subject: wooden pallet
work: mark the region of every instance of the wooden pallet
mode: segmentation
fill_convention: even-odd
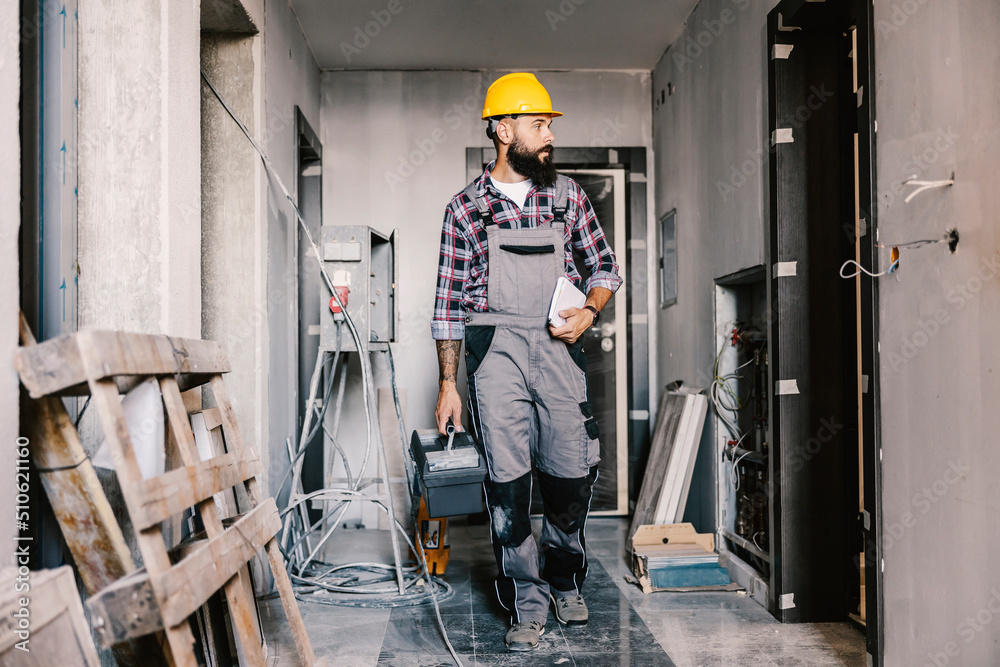
[[[65,566],[56,569],[33,571],[25,575],[13,566],[0,569],[0,665],[16,665],[20,667],[49,667],[53,665],[70,665],[82,667],[100,667],[100,661],[85,618],[72,568]],[[28,627],[22,628],[21,621]]]
[[[216,342],[107,331],[83,331],[20,349],[13,362],[32,398],[89,394],[110,447],[119,482],[145,564],[144,572],[136,573],[128,584],[148,585],[175,663],[180,667],[195,667],[194,635],[187,619],[216,592],[223,589],[246,666],[264,667],[265,660],[245,576],[247,564],[261,548],[265,550],[302,665],[317,665],[275,536],[282,525],[273,498],[262,496],[257,477],[263,467],[255,449],[243,443],[222,375],[230,370],[225,353]],[[151,377],[157,378],[167,416],[169,433],[177,445],[183,466],[143,480],[129,436],[119,394]],[[205,461],[200,460],[181,391],[204,385],[210,389],[219,411],[228,452]],[[160,523],[194,506],[205,527],[206,539],[184,553],[176,563],[171,562]],[[252,507],[226,528],[213,496],[242,484]]]

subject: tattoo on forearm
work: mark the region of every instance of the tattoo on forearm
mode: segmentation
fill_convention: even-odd
[[[459,358],[462,342],[461,340],[442,340],[437,342],[437,349],[439,365],[439,370],[440,382],[449,381],[456,383]]]

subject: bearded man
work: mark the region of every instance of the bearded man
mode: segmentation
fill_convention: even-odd
[[[550,602],[557,620],[564,624],[585,624],[589,616],[582,592],[587,569],[584,529],[599,461],[599,430],[587,397],[586,362],[579,336],[597,323],[599,313],[621,284],[616,260],[588,198],[578,183],[557,172],[553,162],[552,118],[563,115],[553,110],[548,93],[531,73],[513,73],[500,78],[488,89],[482,117],[497,151],[497,160],[446,206],[431,332],[437,343],[440,372],[436,422],[443,434],[449,421],[462,424],[462,402],[456,386],[460,348],[465,339],[469,408],[473,433],[485,451],[489,474],[484,486],[491,520],[492,541],[499,572],[494,585],[501,605],[510,612],[510,627],[504,640],[511,651],[535,649],[544,630]],[[591,274],[585,286],[586,306],[561,311],[565,324],[553,327],[546,318],[556,281],[563,276],[579,287],[583,281],[573,262],[574,249],[582,255]],[[544,509],[540,539],[541,563],[529,520],[533,467],[537,472]]]

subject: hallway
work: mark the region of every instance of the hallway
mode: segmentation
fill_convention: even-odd
[[[593,493],[587,490],[590,623],[581,629],[549,621],[535,653],[510,653],[503,642],[508,620],[494,594],[495,557],[486,527],[454,514],[443,621],[464,664],[1000,666],[1000,446],[1000,223],[1000,0],[509,0],[503,3],[396,0],[18,0],[0,8],[0,150],[0,294],[0,468],[18,471],[0,482],[0,564],[41,573],[72,565],[87,616],[135,572],[203,567],[210,581],[185,598],[160,583],[144,588],[163,618],[126,607],[118,636],[91,625],[102,667],[261,667],[259,627],[248,600],[260,596],[270,667],[310,662],[295,606],[267,596],[283,565],[296,583],[314,652],[334,665],[453,665],[432,606],[332,606],[309,600],[317,553],[329,564],[393,563],[388,530],[398,519],[413,536],[413,433],[460,423],[484,448],[534,453],[535,463],[581,438],[580,476],[594,469]],[[503,403],[518,382],[478,380],[486,356],[503,359],[487,320],[504,309],[503,282],[532,297],[531,330],[542,341],[561,239],[489,245],[516,228],[566,222],[564,273],[603,300],[592,270],[617,264],[618,292],[577,314],[579,352],[554,348],[570,380],[552,392],[572,430],[548,428],[533,396],[533,420]],[[687,523],[708,545],[663,568],[711,564],[730,591],[644,594],[631,580],[630,523],[666,530]],[[187,538],[223,540],[199,514],[238,477],[274,509],[257,542],[220,570],[210,548],[181,557]],[[183,393],[171,406],[151,401],[152,425],[192,431],[200,460],[159,429],[145,446],[110,395],[90,403],[113,376],[117,398],[152,378]],[[60,350],[58,373],[77,364],[88,379],[27,399],[21,321],[39,342]],[[186,362],[175,341],[210,350],[232,404],[227,427],[213,393],[180,382]],[[548,101],[487,105],[492,85],[511,74],[533,76]],[[137,367],[130,350],[72,347],[101,331],[158,340]],[[152,469],[123,470],[104,444],[125,433]],[[162,474],[187,481],[154,515],[141,499]],[[544,596],[512,588],[534,643]],[[513,147],[530,149],[552,172],[504,168]],[[580,189],[567,209],[544,182],[558,171]],[[561,503],[527,483],[508,494],[536,509]],[[416,597],[418,574],[398,568],[395,595]],[[223,519],[246,521],[250,498],[234,493]],[[461,196],[471,181],[495,198],[496,212]],[[688,543],[655,532],[650,554]],[[67,436],[74,444],[57,464],[46,453]],[[10,546],[22,539],[33,547],[25,564]],[[43,397],[60,420],[34,418]],[[488,482],[511,484],[487,459]],[[196,614],[207,627],[193,657]],[[487,273],[491,254],[513,268]],[[235,447],[252,449],[236,475]],[[333,542],[300,548],[328,530]],[[521,511],[516,550],[529,533]],[[220,592],[237,574],[245,589]],[[88,502],[46,484],[54,478]],[[232,634],[244,655],[226,656]],[[529,130],[551,145],[520,141]],[[522,438],[505,418],[531,427]],[[565,562],[580,563],[577,541]]]
[[[535,665],[663,667],[790,665],[862,667],[865,663],[864,635],[850,623],[782,624],[742,592],[645,594],[624,579],[629,575],[624,548],[627,522],[612,518],[595,518],[589,523],[587,544],[592,557],[585,595],[592,614],[587,627],[563,627],[550,615],[538,649],[526,654],[510,654],[502,643],[506,616],[492,592],[495,566],[486,527],[458,521],[450,525],[452,553],[445,577],[455,593],[439,605],[451,642],[467,667],[474,665]],[[453,664],[442,641],[431,605],[385,609],[358,609],[303,603],[300,607],[317,655],[325,655],[332,665],[347,667],[428,667]],[[326,558],[331,562],[354,560],[392,561],[385,533],[374,531],[350,531],[335,539]],[[295,653],[276,598],[262,603],[270,666],[294,665]]]

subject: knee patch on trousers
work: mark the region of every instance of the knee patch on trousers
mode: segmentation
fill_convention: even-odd
[[[566,534],[572,534],[580,529],[589,508],[596,471],[596,466],[588,475],[577,478],[560,478],[538,471],[541,492],[544,505],[544,512],[550,523]]]
[[[494,540],[504,547],[516,547],[523,543],[531,534],[530,516],[531,474],[530,472],[510,482],[498,483],[486,479],[488,504]]]

